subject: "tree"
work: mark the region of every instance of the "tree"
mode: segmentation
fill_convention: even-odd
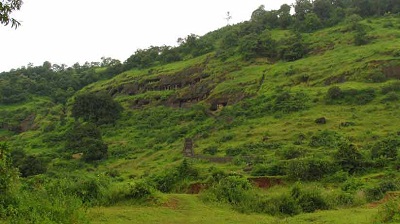
[[[259,23],[263,23],[265,13],[266,13],[265,7],[266,6],[262,5],[257,8],[257,9],[252,12],[251,18],[251,22]]]
[[[82,158],[87,162],[88,162],[105,159],[108,157],[108,147],[106,144],[105,145],[101,139],[85,138],[82,141],[85,147]]]
[[[312,32],[317,30],[321,28],[322,27],[322,23],[319,17],[314,13],[309,13],[305,16],[305,20],[302,23],[301,30],[307,32]]]
[[[100,130],[95,124],[91,123],[84,123],[82,124],[75,124],[74,127],[69,130],[66,135],[66,143],[65,147],[66,151],[73,153],[83,153],[83,159],[87,162],[104,159],[108,157],[108,146],[103,142]]]
[[[9,155],[9,149],[7,143],[0,143],[0,217],[4,217],[7,213],[15,211],[15,207],[17,203],[18,179],[18,174],[16,169],[11,166],[11,159]]]
[[[101,139],[101,134],[100,130],[95,124],[91,123],[84,123],[82,124],[75,124],[73,128],[69,131],[67,132],[66,137],[66,146],[65,146],[68,151],[72,151],[73,153],[77,153],[81,152],[81,147],[84,147],[83,139]]]
[[[85,121],[89,121],[93,122],[97,124],[103,124],[112,123],[116,121],[119,117],[120,113],[122,110],[122,106],[118,102],[114,101],[110,95],[103,93],[86,93],[77,96],[73,104],[72,109],[72,116],[76,118],[76,119],[81,118]]]
[[[312,3],[308,0],[296,0],[295,5],[294,3],[295,17],[297,21],[303,21],[306,17],[307,14],[311,12],[313,7]]]
[[[294,61],[300,59],[306,55],[307,54],[307,50],[306,46],[303,41],[302,35],[301,34],[297,32],[293,32],[287,37],[282,40],[281,41],[279,49],[279,53],[280,59],[287,61]]]
[[[357,47],[358,46],[364,45],[368,43],[368,39],[366,30],[362,24],[358,24],[356,27],[354,37],[354,43]]]
[[[289,5],[285,4],[283,4],[278,11],[278,22],[280,27],[284,29],[288,28],[292,23],[293,20],[291,15],[290,12],[291,8]]]
[[[44,160],[33,155],[32,155],[25,157],[22,164],[18,167],[22,177],[26,177],[35,175],[45,173],[47,169],[46,166],[45,162],[43,161]]]
[[[259,35],[258,48],[258,55],[270,58],[275,58],[276,56],[276,42],[272,37],[272,35],[270,31],[269,30],[265,30],[262,34]]]
[[[331,0],[314,0],[313,3],[313,11],[322,21],[326,21],[331,17],[331,13],[333,9]]]
[[[239,51],[242,55],[245,60],[248,60],[257,56],[258,44],[258,36],[255,34],[250,34],[245,36],[240,40],[239,47]]]
[[[21,7],[23,2],[21,1],[23,0],[1,0],[0,3],[0,24],[2,24],[5,26],[9,25],[11,22],[11,27],[15,27],[16,29],[19,25],[20,27],[20,22],[16,20],[17,19],[11,17],[11,13],[16,10],[20,10]]]

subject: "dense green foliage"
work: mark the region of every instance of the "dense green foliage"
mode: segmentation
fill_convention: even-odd
[[[122,108],[119,103],[114,101],[112,97],[107,94],[103,93],[84,93],[86,94],[81,94],[76,97],[71,110],[72,116],[77,119],[81,118],[85,121],[93,122],[97,124],[102,124],[113,123],[119,118]]]
[[[87,162],[104,159],[108,158],[108,149],[107,145],[103,142],[100,130],[96,125],[89,123],[85,123],[81,124],[77,123],[67,133],[65,151],[72,153],[81,153],[83,154],[82,158]]]

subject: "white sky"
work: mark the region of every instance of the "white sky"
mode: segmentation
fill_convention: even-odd
[[[200,36],[227,25],[225,18],[228,11],[232,14],[231,24],[242,22],[250,19],[251,13],[261,5],[265,5],[266,9],[278,9],[283,4],[291,4],[296,0],[165,0],[146,0],[140,1],[128,0],[25,0],[21,10],[12,14],[17,19],[23,23],[16,31],[9,26],[5,27],[0,25],[0,72],[25,66],[29,63],[40,65],[45,61],[49,61],[54,64],[66,64],[70,66],[76,62],[82,64],[86,61],[100,61],[101,56],[110,57],[124,61],[139,48],[144,49],[152,45],[157,46],[166,45],[175,46],[178,38],[187,36],[192,33]]]

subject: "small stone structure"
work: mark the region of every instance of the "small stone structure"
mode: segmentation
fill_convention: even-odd
[[[193,145],[193,140],[190,138],[186,138],[185,140],[183,152],[184,156],[189,157],[193,157],[194,155],[193,147],[194,143]]]

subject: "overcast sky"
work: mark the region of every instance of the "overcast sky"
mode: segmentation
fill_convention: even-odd
[[[7,27],[0,26],[0,71],[6,71],[32,63],[40,66],[45,60],[55,64],[66,64],[70,66],[76,62],[83,63],[87,61],[100,61],[101,56],[110,57],[124,61],[139,48],[144,49],[152,45],[157,46],[166,45],[175,46],[178,38],[187,36],[192,33],[200,36],[227,25],[225,18],[228,10],[232,16],[231,24],[242,22],[250,19],[251,13],[261,5],[265,5],[266,9],[278,9],[283,4],[292,4],[295,0],[147,0],[143,1],[125,0],[25,0],[21,10],[12,14],[23,24],[17,30]]]

